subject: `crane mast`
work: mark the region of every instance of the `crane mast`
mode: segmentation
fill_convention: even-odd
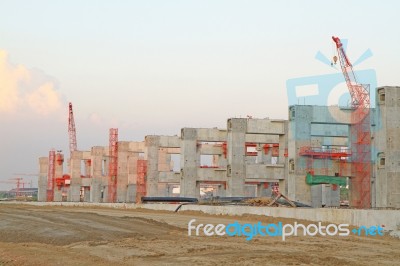
[[[69,103],[69,113],[68,124],[69,142],[70,153],[72,154],[73,151],[77,150],[77,149],[76,130],[75,125],[73,113],[72,103]]]
[[[335,42],[340,64],[351,98],[351,108],[352,106],[350,133],[351,148],[352,152],[351,163],[350,204],[352,207],[361,208],[371,208],[371,197],[370,193],[371,183],[371,145],[370,112],[370,104],[369,85],[359,84],[354,73],[352,65],[344,50],[343,45],[338,37],[331,36],[334,42]]]

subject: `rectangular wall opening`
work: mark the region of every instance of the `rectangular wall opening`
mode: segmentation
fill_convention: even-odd
[[[179,154],[171,154],[171,165],[172,171],[177,173],[180,172],[181,166],[181,155]]]
[[[209,168],[216,167],[213,163],[213,155],[200,155],[200,166],[203,168]]]
[[[81,177],[84,176],[88,175],[87,174],[86,171],[85,160],[80,160],[80,173]]]
[[[107,176],[108,174],[108,169],[107,160],[103,159],[102,162],[102,176]]]

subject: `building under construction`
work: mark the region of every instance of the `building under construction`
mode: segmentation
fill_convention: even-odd
[[[67,167],[62,153],[50,151],[49,156],[40,158],[40,168],[38,201],[105,202],[139,202],[142,196],[170,196],[178,190],[181,196],[200,198],[202,188],[211,187],[215,196],[257,196],[271,196],[272,190],[278,187],[280,192],[292,200],[316,207],[340,207],[340,188],[349,188],[349,206],[356,208],[400,208],[400,111],[400,87],[385,86],[376,88],[375,108],[371,108],[368,87],[358,84],[349,61],[338,38],[333,38],[336,44],[340,63],[351,97],[351,107],[298,105],[289,106],[289,116],[287,120],[244,118],[228,118],[226,129],[210,128],[182,128],[179,136],[146,136],[142,142],[118,141],[118,129],[110,129],[108,146],[96,146],[87,151],[77,150],[72,108],[70,104],[70,154]]]
[[[361,181],[353,178],[354,174],[351,121],[352,109],[335,106],[318,106],[298,105],[289,107],[289,120],[281,120],[245,118],[228,118],[226,129],[208,128],[182,128],[179,136],[146,136],[143,142],[118,141],[118,129],[110,129],[110,142],[108,146],[97,146],[88,151],[72,150],[67,168],[63,154],[51,150],[49,156],[40,158],[39,201],[138,202],[141,196],[171,196],[174,188],[180,188],[180,196],[200,197],[200,188],[204,186],[213,186],[215,195],[222,196],[270,196],[272,187],[279,183],[279,190],[293,200],[317,207],[326,206],[339,206],[340,198],[340,188],[349,185],[350,191],[350,206],[363,207],[400,208],[400,116],[400,87],[378,87],[376,91],[376,108],[371,109],[371,120],[370,167],[367,190],[360,190]],[[365,191],[369,193],[362,203],[361,195]]]

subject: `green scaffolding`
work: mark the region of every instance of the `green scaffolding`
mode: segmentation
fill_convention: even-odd
[[[346,177],[336,176],[316,175],[311,175],[309,172],[306,177],[306,183],[310,185],[327,184],[335,184],[341,186],[346,186]]]

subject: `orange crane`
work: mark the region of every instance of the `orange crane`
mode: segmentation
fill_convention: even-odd
[[[69,142],[70,153],[71,155],[73,151],[77,150],[77,146],[76,131],[75,125],[73,111],[72,104],[70,101],[69,106],[69,113],[68,124]]]
[[[14,176],[20,176],[35,177],[39,177],[40,174],[30,173],[13,173]],[[32,178],[29,182],[31,188],[33,187],[33,183]]]
[[[351,98],[351,106],[353,110],[351,114],[351,122],[350,133],[352,156],[351,154],[352,171],[350,193],[350,206],[358,208],[371,208],[371,197],[370,193],[371,187],[371,140],[370,117],[370,102],[369,85],[362,84],[358,83],[351,63],[344,50],[343,45],[338,37],[331,36],[335,43],[338,55],[338,57],[334,57],[335,65],[338,58]]]
[[[0,181],[0,183],[11,184],[15,184],[16,186],[16,197],[17,197],[21,196],[20,191],[21,185],[23,189],[24,188],[24,184],[30,184],[26,182],[22,182],[23,178],[17,177],[13,178],[8,179],[10,180],[4,181]]]

